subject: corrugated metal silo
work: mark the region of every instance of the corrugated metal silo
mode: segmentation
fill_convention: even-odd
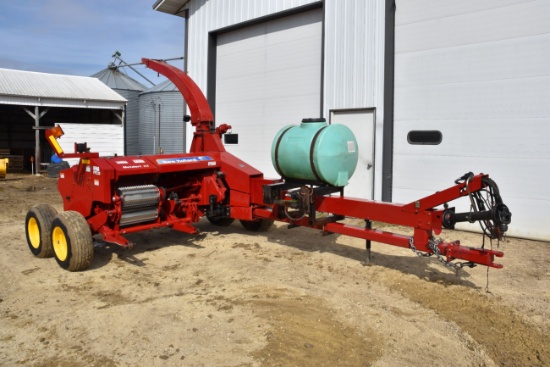
[[[126,108],[125,144],[125,155],[135,155],[140,154],[139,135],[139,94],[147,88],[137,81],[125,74],[119,71],[116,66],[110,65],[109,67],[91,76],[98,79],[122,96],[128,100]]]
[[[139,96],[139,123],[141,154],[156,154],[161,152],[168,153],[180,153],[185,151],[184,143],[185,141],[185,123],[183,122],[184,110],[184,101],[182,95],[174,84],[168,80],[157,85],[143,92]]]

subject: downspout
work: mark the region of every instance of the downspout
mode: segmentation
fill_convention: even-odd
[[[382,174],[382,191],[381,195],[382,201],[388,202],[392,202],[393,168],[394,118],[394,83],[395,61],[395,19],[396,7],[395,0],[386,0],[385,5],[385,42],[384,51],[385,65],[384,88],[384,115],[382,165],[383,169]]]

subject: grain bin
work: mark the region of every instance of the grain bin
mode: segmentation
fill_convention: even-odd
[[[126,108],[125,143],[125,155],[134,155],[139,154],[140,150],[139,141],[139,94],[147,88],[143,85],[122,72],[112,63],[109,67],[91,76],[98,79],[122,96],[128,100]]]
[[[185,123],[183,122],[184,110],[184,101],[182,95],[174,84],[171,81],[167,80],[141,93],[139,97],[139,121],[141,154],[176,153],[184,152],[185,148]]]

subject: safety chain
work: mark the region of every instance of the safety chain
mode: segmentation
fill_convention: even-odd
[[[432,251],[434,253],[425,253],[418,250],[416,248],[414,245],[414,238],[410,236],[409,243],[412,250],[417,256],[422,257],[429,257],[435,254],[438,261],[442,263],[446,267],[453,268],[457,271],[461,269],[465,266],[472,268],[476,266],[476,264],[471,262],[455,262],[447,261],[445,256],[442,255],[438,247],[438,245],[444,240],[431,237],[428,242],[428,246]]]
[[[409,244],[412,250],[417,256],[422,257],[430,257],[434,254],[432,253],[428,253],[422,252],[416,249],[416,248],[414,245],[414,241],[413,237],[410,237],[409,240]]]

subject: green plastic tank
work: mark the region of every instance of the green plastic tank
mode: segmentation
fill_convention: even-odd
[[[344,125],[336,124],[330,125],[326,123],[325,119],[304,119],[300,125],[289,125],[280,130],[275,137],[272,145],[271,154],[273,166],[283,178],[320,182],[339,187],[346,186],[355,171],[358,159],[357,141],[351,130]]]

